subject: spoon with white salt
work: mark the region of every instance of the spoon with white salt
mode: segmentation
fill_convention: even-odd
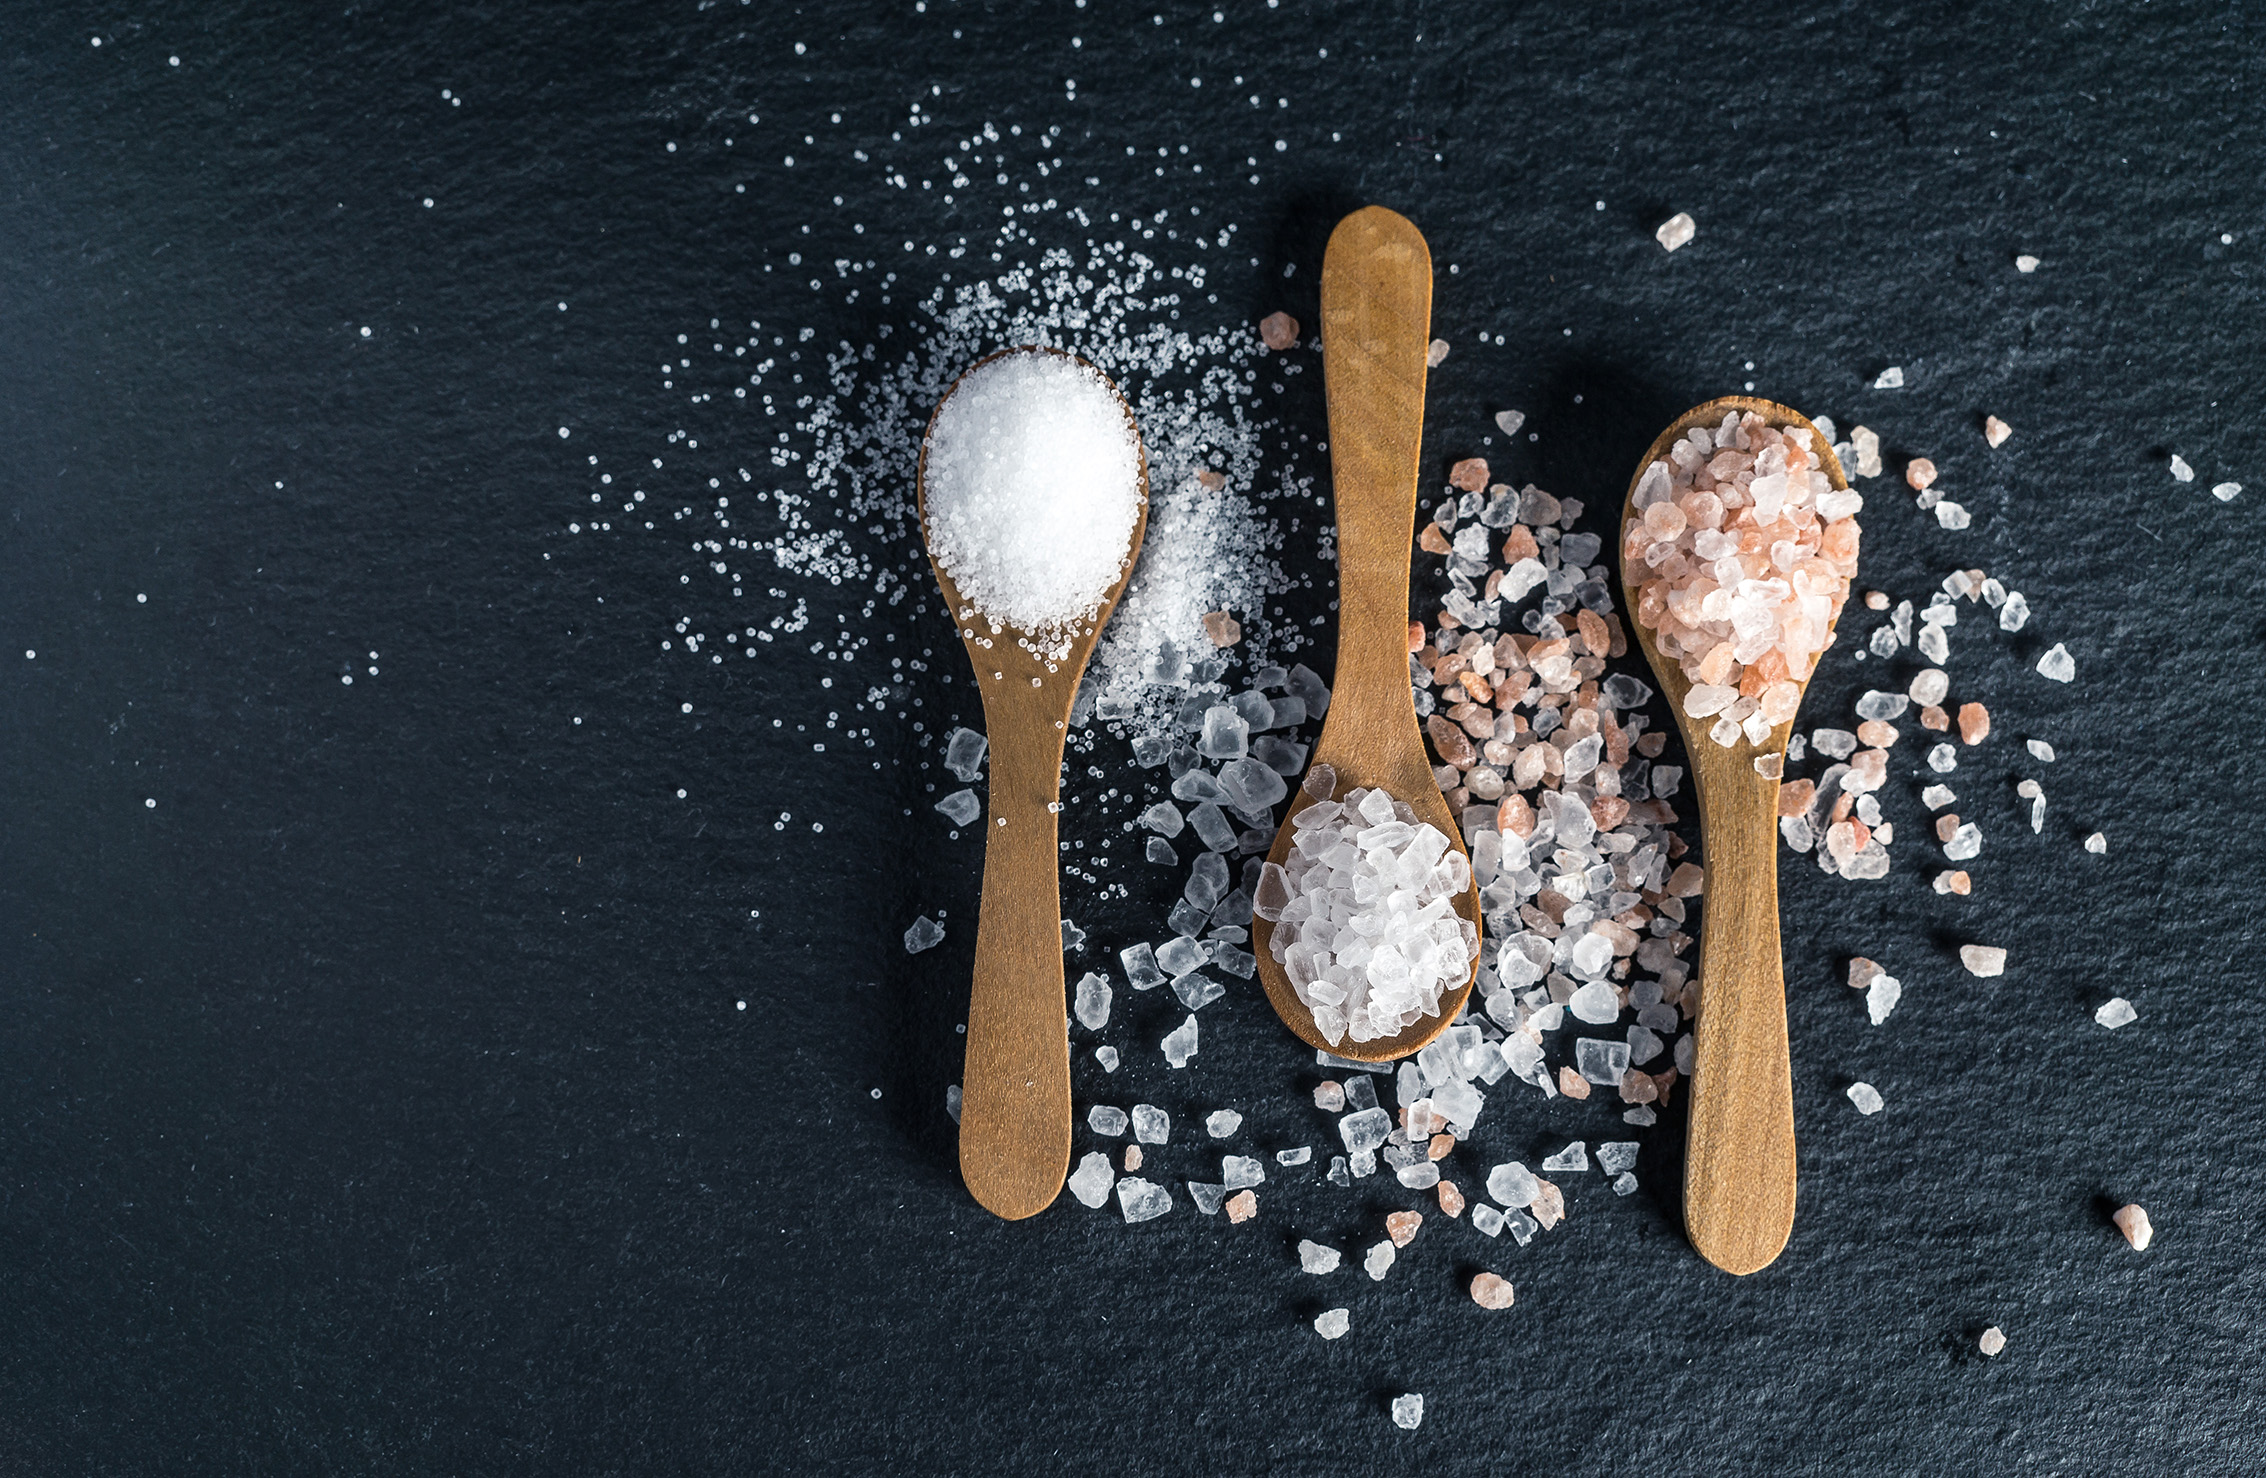
[[[1649,448],[1631,482],[1620,538],[1623,588],[1638,640],[1682,731],[1698,796],[1706,877],[1698,960],[1684,1205],[1688,1236],[1707,1261],[1736,1274],[1751,1273],[1776,1259],[1790,1235],[1796,1200],[1795,1144],[1777,890],[1777,819],[1785,751],[1801,696],[1829,643],[1856,569],[1859,498],[1818,427],[1787,407],[1742,395],[1709,401],[1678,417]]]
[[[1297,1036],[1316,1047],[1356,1061],[1385,1061],[1417,1051],[1452,1023],[1468,998],[1478,966],[1479,907],[1458,825],[1432,775],[1418,726],[1409,674],[1409,577],[1420,466],[1432,279],[1428,246],[1412,222],[1382,207],[1369,207],[1342,220],[1327,245],[1321,283],[1321,327],[1339,567],[1339,637],[1333,693],[1311,769],[1268,856],[1252,930],[1258,973],[1275,1011]],[[1414,849],[1427,876],[1421,887],[1395,886],[1365,862],[1337,873],[1344,885],[1328,887],[1329,869],[1307,864],[1303,883],[1285,870],[1304,821],[1314,847],[1329,826],[1357,853],[1378,856],[1364,835],[1405,861]],[[1335,903],[1349,920],[1322,937],[1294,914]],[[1340,816],[1341,804],[1369,790],[1382,790],[1400,808]],[[1378,1001],[1385,1020],[1357,1018],[1350,1007]],[[1378,968],[1384,940],[1392,944],[1392,967]],[[1405,922],[1430,912],[1424,926]]]
[[[1054,1201],[1067,1176],[1072,1139],[1056,816],[1067,721],[1083,669],[1133,567],[1147,524],[1146,464],[1137,424],[1112,382],[1091,364],[1061,351],[1023,347],[991,355],[964,373],[934,411],[922,447],[917,483],[924,538],[946,607],[972,659],[991,752],[985,864],[962,1088],[960,1158],[964,1181],[979,1203],[1006,1220],[1032,1216]]]

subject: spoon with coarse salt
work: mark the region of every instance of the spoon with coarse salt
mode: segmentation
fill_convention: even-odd
[[[1791,1232],[1796,1196],[1794,1131],[1777,891],[1777,821],[1786,747],[1803,692],[1829,643],[1856,569],[1861,507],[1826,439],[1810,421],[1784,406],[1749,397],[1725,397],[1696,407],[1673,422],[1650,447],[1632,480],[1623,518],[1621,578],[1640,644],[1682,729],[1698,796],[1706,877],[1697,973],[1686,992],[1696,991],[1684,1202],[1687,1235],[1704,1258],[1735,1275],[1757,1271],[1777,1258]],[[1844,788],[1871,789],[1885,779],[1885,750],[1876,762],[1852,772]]]
[[[1271,849],[1259,886],[1252,933],[1259,976],[1276,1013],[1304,1042],[1344,1058],[1375,1063],[1416,1053],[1452,1023],[1469,997],[1478,967],[1479,906],[1459,828],[1432,773],[1418,726],[1409,671],[1409,581],[1420,465],[1432,279],[1428,246],[1414,225],[1391,210],[1371,206],[1342,220],[1327,244],[1320,287],[1321,331],[1339,567],[1339,635],[1333,692],[1311,768]],[[1359,943],[1338,935],[1321,948],[1297,917],[1327,898],[1313,891],[1294,897],[1288,863],[1295,845],[1310,853],[1305,878],[1327,868],[1319,847],[1324,824],[1337,827],[1337,847],[1381,856],[1353,838],[1389,833],[1399,862],[1420,848],[1427,875],[1421,888],[1370,872],[1340,891]],[[1380,791],[1399,805],[1390,813],[1372,796],[1368,815],[1340,811],[1355,790]],[[1347,1018],[1358,1000],[1380,1001],[1392,1024]],[[1435,1005],[1411,1004],[1398,969],[1404,962],[1413,985],[1433,987]],[[1432,931],[1382,922],[1404,900]],[[1392,974],[1379,973],[1369,942],[1394,944]],[[1345,963],[1347,945],[1364,952]]]
[[[922,448],[917,482],[924,539],[946,605],[971,659],[984,708],[991,760],[984,874],[962,1086],[960,1160],[964,1180],[977,1202],[1004,1219],[1032,1216],[1054,1201],[1067,1176],[1071,1142],[1068,1035],[1062,952],[1057,816],[1066,725],[1082,672],[1133,567],[1147,524],[1146,466],[1138,426],[1112,382],[1090,363],[1060,351],[1024,347],[991,355],[963,373],[933,413]]]

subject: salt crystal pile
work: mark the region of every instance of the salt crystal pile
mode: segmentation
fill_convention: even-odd
[[[2145,1251],[2152,1241],[2153,1232],[2151,1221],[2145,1209],[2137,1204],[2127,1204],[2115,1212],[2112,1219],[2134,1251]]]
[[[1443,993],[1463,985],[1479,949],[1478,932],[1452,905],[1471,883],[1470,864],[1448,837],[1382,790],[1354,788],[1341,800],[1318,799],[1293,815],[1294,835],[1286,866],[1265,865],[1257,890],[1256,913],[1276,925],[1269,947],[1330,1044],[1390,1037],[1427,1015],[1438,1015]]]
[[[1125,408],[1105,376],[1076,358],[1039,351],[1016,351],[986,360],[970,370],[940,404],[925,442],[923,483],[928,547],[967,605],[951,614],[970,633],[977,615],[985,622],[979,641],[1013,627],[1021,644],[1047,660],[1058,660],[1125,570],[1142,501],[1142,453]]]
[[[1689,717],[1716,719],[1709,736],[1721,746],[1764,742],[1772,728],[1792,718],[1818,657],[1830,642],[1856,567],[1862,497],[1851,490],[1836,491],[1807,432],[1773,428],[1758,415],[1731,413],[1716,427],[1694,427],[1640,477],[1623,537],[1624,566],[1641,578],[1636,617],[1692,684],[1682,706]]]

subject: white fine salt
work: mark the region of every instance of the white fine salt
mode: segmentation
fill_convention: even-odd
[[[994,357],[969,371],[940,405],[927,439],[924,489],[928,547],[973,610],[953,613],[963,622],[980,612],[992,632],[1011,626],[1031,636],[1048,656],[1066,649],[1072,630],[1090,618],[1125,569],[1142,500],[1140,448],[1116,391],[1099,371],[1065,355],[1026,350]]]

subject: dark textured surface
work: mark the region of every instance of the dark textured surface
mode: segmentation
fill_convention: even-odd
[[[2266,1461],[2256,1034],[2261,663],[2261,28],[2235,6],[2084,7],[1995,20],[1893,4],[1696,23],[1656,10],[1475,6],[983,7],[882,7],[152,7],[87,15],[16,4],[0,37],[0,931],[0,1467],[27,1473],[240,1471],[2245,1472]],[[1267,250],[1217,265],[1222,322],[1310,304],[1321,233],[1344,206],[1376,199],[1416,219],[1443,265],[1428,455],[1443,466],[1512,404],[1543,434],[1509,471],[1606,508],[1661,423],[1736,382],[1936,457],[1976,525],[1948,535],[1875,482],[1862,582],[1917,597],[1956,560],[2006,575],[2039,612],[2018,639],[1962,632],[1961,687],[1988,694],[2005,748],[1962,805],[1990,834],[1974,900],[1934,896],[1917,825],[1882,884],[1783,872],[1803,1203],[1783,1260],[1737,1283],[1697,1262],[1676,1226],[1677,1114],[1649,1134],[1631,1202],[1584,1181],[1568,1228],[1524,1250],[1429,1226],[1386,1284],[1301,1279],[1288,1249],[1299,1234],[1365,1247],[1395,1196],[1279,1186],[1247,1227],[1178,1213],[1138,1229],[1068,1203],[1020,1227],[984,1217],[959,1190],[940,1092],[953,1078],[970,931],[911,961],[896,936],[920,908],[973,918],[975,851],[898,817],[914,788],[780,743],[756,717],[819,704],[816,664],[787,654],[697,693],[661,653],[678,565],[639,544],[545,562],[583,493],[567,423],[612,455],[643,456],[680,416],[649,368],[682,328],[743,309],[862,340],[887,310],[834,308],[756,275],[807,222],[818,257],[854,250],[850,220],[924,240],[980,227],[855,165],[919,96],[939,148],[987,120],[1066,127],[1067,198],[1133,213],[1200,203]],[[1168,1081],[1152,1054],[1161,1003],[1120,995],[1129,1065],[1102,1093],[1175,1110],[1164,1176],[1199,1174],[1199,1112],[1233,1100],[1263,1146],[1320,1141],[1299,1053],[1251,989],[1208,1009],[1198,1068]],[[1504,1093],[1487,1132],[1511,1153],[1618,1128],[1604,1112]],[[2037,732],[2061,748],[2042,837],[2017,822],[2012,744]],[[1906,1002],[1878,1029],[1834,980],[1851,952],[1894,955]],[[1161,933],[1162,875],[1095,928],[1097,947]],[[2156,1249],[2128,1252],[2105,1213],[2128,1197],[2154,1212]],[[1515,1278],[1518,1308],[1486,1315],[1460,1289],[1481,1266]],[[1869,675],[1840,655],[1810,697],[1827,722]],[[1972,938],[2013,951],[2005,978],[1965,978],[1954,950]],[[1209,169],[1158,176],[1123,151],[1184,143]],[[1699,241],[1665,258],[1649,231],[1677,208],[1698,214]],[[2065,690],[2028,670],[2059,639],[2080,668]],[[1301,1322],[1340,1301],[1354,1335],[1324,1346]],[[1417,1434],[1385,1419],[1401,1390],[1431,1400]],[[2088,1018],[2113,993],[2143,1014],[2113,1035]],[[1864,1076],[1889,1108],[1860,1120],[1840,1092]],[[765,825],[780,807],[829,818],[823,835]],[[1987,411],[2019,428],[1992,456],[1974,430]],[[879,753],[912,774],[910,736],[884,726]],[[1282,414],[1318,427],[1317,375]]]

